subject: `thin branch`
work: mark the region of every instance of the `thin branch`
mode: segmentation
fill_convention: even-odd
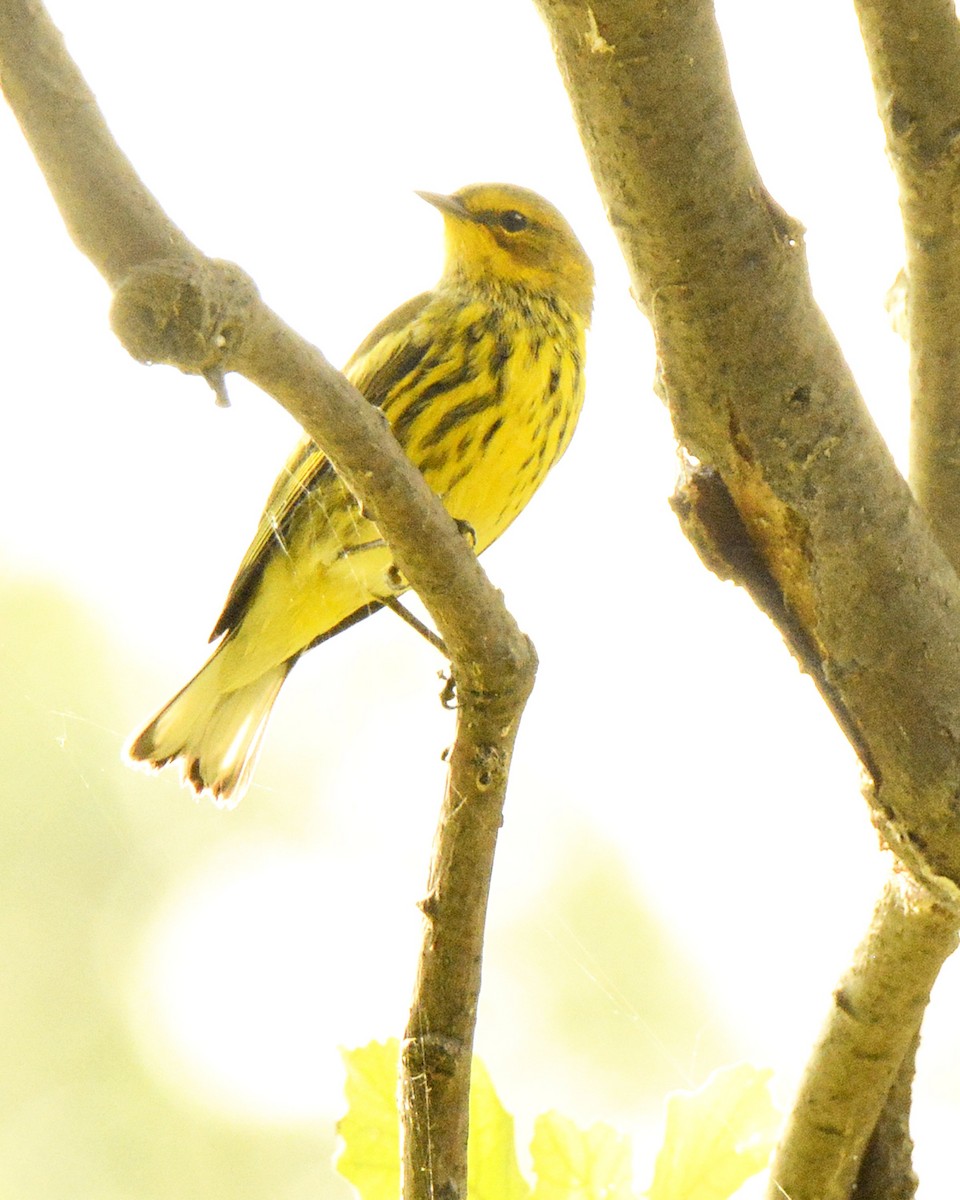
[[[944,960],[957,946],[956,912],[931,899],[929,892],[903,872],[892,874],[875,913],[870,930],[855,954],[853,964],[834,993],[834,1006],[808,1066],[771,1171],[770,1200],[846,1200],[851,1194],[865,1153],[887,1097],[913,1045],[932,987]]]
[[[487,891],[517,725],[536,670],[535,651],[502,604],[451,518],[401,451],[382,417],[322,356],[263,303],[250,279],[237,266],[204,258],[164,213],[109,134],[94,99],[38,0],[0,0],[0,81],[76,243],[115,289],[111,323],[128,350],[142,361],[163,362],[216,379],[228,370],[241,372],[282,404],[323,448],[391,546],[397,565],[424,601],[451,655],[459,705],[456,740],[431,870],[419,979],[404,1058],[406,1196],[465,1196],[468,1093]]]
[[[944,548],[955,564],[960,564],[960,391],[960,158],[960,25],[953,0],[854,0],[885,132],[889,158],[897,177],[905,235],[908,294],[907,306],[911,367],[911,428],[910,481],[915,495],[933,523]]]

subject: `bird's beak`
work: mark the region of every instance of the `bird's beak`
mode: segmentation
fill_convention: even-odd
[[[422,191],[417,191],[416,194],[443,213],[462,218],[468,218],[468,213],[461,200],[454,196]]]

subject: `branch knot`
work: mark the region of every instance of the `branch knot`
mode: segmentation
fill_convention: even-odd
[[[430,1033],[404,1039],[401,1052],[405,1067],[411,1078],[424,1077],[428,1080],[440,1076],[454,1076],[465,1048],[461,1039],[447,1035]]]
[[[247,315],[259,298],[255,283],[236,265],[225,261],[200,257],[154,261],[135,267],[116,288],[110,312],[111,327],[127,351],[140,362],[170,364],[189,374],[206,374],[230,370],[230,361],[239,346]]]

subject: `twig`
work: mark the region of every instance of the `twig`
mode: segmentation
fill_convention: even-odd
[[[509,764],[520,715],[533,682],[537,658],[449,516],[399,448],[382,417],[322,356],[263,303],[253,283],[237,266],[204,258],[164,213],[109,134],[90,91],[38,0],[0,0],[0,79],[73,238],[115,290],[111,323],[130,352],[143,361],[171,363],[186,371],[216,379],[229,370],[242,373],[280,402],[323,448],[391,546],[398,567],[424,601],[451,656],[459,701],[456,745],[451,755],[447,795],[436,843],[418,988],[405,1060],[406,1196],[465,1196],[468,1089],[486,897]],[[446,1049],[442,1063],[431,1051],[438,1044]]]

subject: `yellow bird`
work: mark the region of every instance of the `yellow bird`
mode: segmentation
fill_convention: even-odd
[[[569,444],[583,403],[585,338],[593,302],[593,267],[569,225],[553,205],[531,190],[504,184],[478,184],[447,195],[418,193],[444,215],[446,262],[437,286],[402,305],[372,331],[348,362],[344,373],[365,397],[384,412],[397,439],[453,517],[471,529],[477,554],[490,545],[523,509]],[[129,759],[156,768],[179,761],[184,784],[227,807],[238,802],[249,784],[269,714],[287,674],[303,652],[393,600],[406,587],[387,546],[317,445],[307,437],[297,446],[271,491],[256,535],[241,564],[210,640],[220,640],[204,667],[127,745]]]

